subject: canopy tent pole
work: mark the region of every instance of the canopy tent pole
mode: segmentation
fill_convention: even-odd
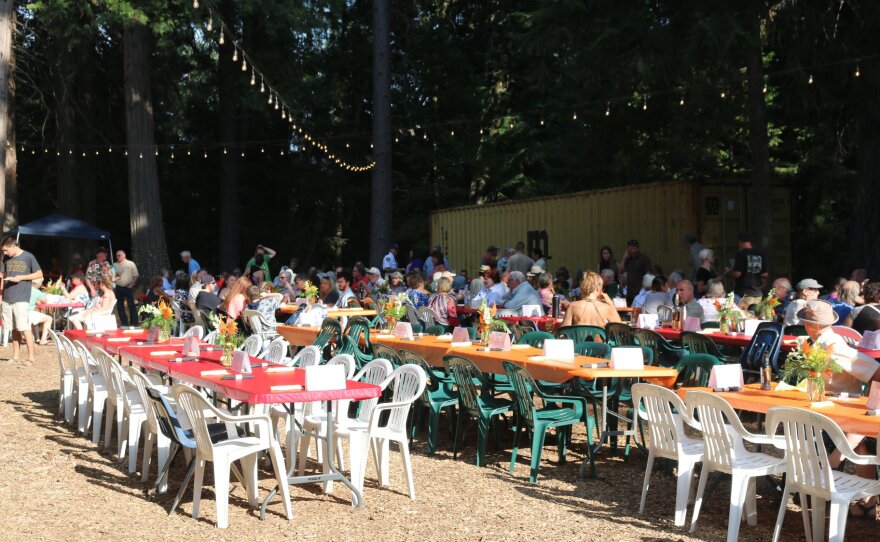
[[[109,257],[110,261],[113,261],[114,255],[114,253],[112,247],[112,241],[108,236],[109,252]]]

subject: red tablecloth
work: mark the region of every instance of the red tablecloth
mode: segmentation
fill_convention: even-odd
[[[81,302],[51,303],[42,302],[37,303],[37,308],[42,310],[47,309],[77,308],[81,308],[85,307],[85,304]]]
[[[510,324],[517,324],[525,320],[533,321],[537,326],[539,330],[547,331],[547,323],[554,320],[551,316],[544,316],[536,317],[532,316],[528,317],[522,316],[502,316],[498,318]],[[477,314],[479,310],[472,308],[458,305],[457,310],[460,315],[468,315]],[[550,329],[551,332],[562,323],[562,319],[555,319],[555,326]]]
[[[352,400],[363,400],[377,397],[382,394],[379,386],[348,380],[345,389],[320,391],[293,390],[273,391],[271,386],[299,385],[304,387],[305,379],[305,372],[298,369],[291,372],[266,372],[266,367],[253,368],[253,378],[245,380],[222,380],[223,375],[202,375],[203,371],[226,370],[227,374],[233,374],[230,368],[224,368],[219,361],[221,354],[220,350],[206,351],[202,352],[197,361],[175,362],[171,359],[182,357],[182,346],[165,343],[160,345],[124,346],[119,348],[120,357],[139,366],[169,374],[172,378],[187,382],[219,393],[234,400],[255,404],[289,403],[348,399]],[[153,352],[174,350],[175,354],[171,356],[152,356]],[[263,360],[251,357],[252,363],[268,363]]]
[[[129,345],[138,342],[144,342],[147,337],[147,330],[143,329],[119,329],[96,332],[87,330],[66,330],[64,333],[67,338],[80,341],[90,350],[96,346],[106,351],[111,354],[118,354],[119,347]],[[182,339],[171,339],[178,342],[178,344],[182,344]]]
[[[722,345],[744,347],[748,346],[751,340],[752,336],[739,333],[733,335],[723,334],[719,332],[703,333],[703,334],[717,344]],[[668,328],[662,327],[653,330],[664,337],[671,340],[678,341],[680,337],[681,331]],[[785,352],[792,350],[797,345],[797,336],[785,335],[780,346],[781,350]]]

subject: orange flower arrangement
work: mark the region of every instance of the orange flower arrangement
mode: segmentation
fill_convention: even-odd
[[[157,327],[161,330],[161,335],[166,338],[169,336],[175,321],[175,316],[172,307],[165,303],[164,299],[160,299],[155,305],[144,305],[139,309],[139,314],[142,315],[141,324],[143,328]]]

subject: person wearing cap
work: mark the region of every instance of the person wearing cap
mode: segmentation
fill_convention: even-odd
[[[526,281],[526,277],[520,271],[513,271],[509,273],[508,282],[509,291],[504,300],[503,308],[520,310],[524,305],[541,305],[541,299],[537,292],[530,283]]]
[[[544,272],[542,267],[536,265],[532,265],[526,275],[527,279],[532,286],[537,289],[538,285],[537,282],[540,275]]]
[[[201,280],[202,288],[196,297],[195,302],[195,307],[199,310],[203,310],[211,312],[215,311],[220,305],[222,301],[216,293],[216,281],[214,277],[210,275],[204,275]]]
[[[532,259],[524,253],[525,249],[525,244],[521,241],[516,244],[515,253],[508,258],[506,267],[506,271],[511,272],[518,271],[524,275],[530,272],[534,263]]]
[[[645,254],[640,251],[639,241],[632,239],[627,244],[627,248],[626,253],[619,265],[619,272],[621,276],[625,276],[624,283],[626,287],[626,296],[628,305],[635,307],[634,301],[640,292],[640,286],[644,287],[643,278],[646,274],[652,273],[653,269],[650,258]],[[649,282],[646,288],[650,288]]]
[[[863,305],[857,306],[851,311],[842,324],[852,328],[860,333],[864,334],[868,331],[875,331],[880,330],[880,282],[873,281],[866,284],[862,290],[862,296],[864,301]]]
[[[180,253],[181,261],[187,265],[187,274],[191,276],[202,268],[200,265],[191,255],[191,251],[185,250]]]
[[[728,271],[734,279],[734,293],[741,297],[740,307],[745,309],[754,304],[760,303],[763,296],[763,292],[768,276],[766,255],[753,247],[750,234],[744,232],[739,234],[739,250],[734,258],[734,267]]]
[[[113,265],[114,273],[113,279],[115,287],[115,293],[117,300],[117,310],[120,323],[122,326],[137,325],[139,320],[137,310],[134,301],[134,289],[140,276],[136,264],[132,261],[126,258],[126,253],[122,250],[116,250],[116,263]],[[126,312],[126,304],[128,308]]]
[[[97,296],[96,289],[100,284],[102,277],[106,275],[110,277],[112,282],[115,275],[114,269],[112,265],[108,260],[108,252],[107,247],[99,246],[96,252],[96,257],[88,264],[86,272],[87,286],[92,297]]]
[[[368,280],[366,284],[366,290],[369,294],[374,295],[383,288],[385,287],[386,281],[381,276],[381,272],[377,267],[372,267],[367,270],[367,276]]]
[[[807,302],[818,299],[820,290],[823,286],[815,280],[807,277],[796,284],[797,295],[787,308],[783,320],[783,325],[787,326],[792,325],[800,325],[800,321],[797,314],[806,306]]]
[[[389,274],[399,270],[399,266],[396,257],[399,248],[397,243],[391,243],[389,248],[389,252],[383,257],[382,264],[382,268],[384,272]]]

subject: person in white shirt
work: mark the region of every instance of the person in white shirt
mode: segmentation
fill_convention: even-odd
[[[798,292],[796,299],[789,304],[786,310],[783,323],[785,326],[802,324],[797,315],[806,305],[809,301],[818,299],[820,290],[823,286],[812,278],[804,279],[797,283],[796,288]]]
[[[337,287],[340,294],[335,306],[343,308],[347,307],[349,299],[356,299],[356,297],[350,286],[352,279],[351,273],[346,268],[337,274]]]
[[[382,269],[384,273],[389,274],[399,270],[398,261],[397,263],[396,256],[398,251],[398,247],[397,243],[392,243],[389,248],[389,252],[383,258],[382,265]]]
[[[643,276],[642,283],[642,289],[633,299],[632,307],[636,308],[644,306],[648,293],[652,290],[652,286],[655,275],[648,273]]]

